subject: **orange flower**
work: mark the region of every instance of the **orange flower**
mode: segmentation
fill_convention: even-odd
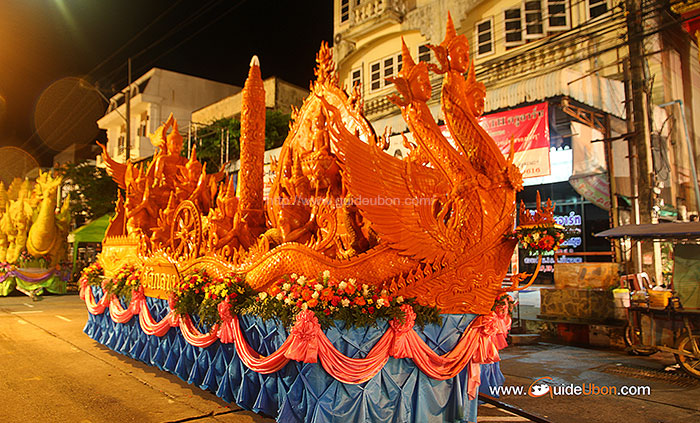
[[[356,289],[355,285],[349,282],[345,288],[345,293],[348,293],[346,294],[351,295],[355,293]]]
[[[322,290],[320,295],[322,300],[326,300],[326,301],[332,298],[333,296],[333,292],[332,288],[329,287]]]
[[[311,308],[316,307],[314,306],[318,305],[318,300],[314,298],[313,298],[307,301],[307,303],[308,307]]]
[[[360,296],[355,299],[354,303],[359,306],[362,306],[366,304],[366,302],[365,298]]]
[[[302,290],[301,296],[304,300],[308,302],[312,297],[313,291],[312,291],[309,289],[306,288]]]

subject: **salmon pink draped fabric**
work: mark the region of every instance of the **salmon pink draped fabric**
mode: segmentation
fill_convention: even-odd
[[[498,351],[506,346],[506,338],[511,322],[509,314],[501,310],[477,317],[462,335],[457,345],[450,352],[439,356],[424,342],[414,330],[415,314],[409,305],[401,306],[406,315],[403,322],[395,320],[390,322],[389,328],[364,358],[350,358],[338,351],[322,331],[317,319],[312,311],[304,310],[298,314],[289,336],[278,350],[267,356],[260,356],[245,340],[237,316],[230,313],[230,306],[226,303],[221,303],[218,310],[222,321],[221,325],[214,325],[209,332],[204,334],[199,331],[189,316],[178,316],[170,303],[170,312],[159,322],[155,322],[150,313],[142,290],[135,291],[128,307],[124,308],[118,298],[105,296],[97,303],[89,286],[82,284],[80,294],[91,314],[102,314],[108,307],[112,321],[125,324],[135,315],[139,315],[139,325],[146,334],[163,337],[171,327],[179,327],[185,340],[193,346],[205,348],[217,341],[224,343],[233,343],[243,363],[253,371],[264,374],[274,373],[280,370],[291,360],[307,363],[319,362],[326,372],[337,380],[347,384],[360,384],[372,378],[380,372],[390,357],[411,359],[421,371],[433,379],[446,380],[457,376],[465,367],[469,366],[468,394],[471,400],[476,397],[480,379],[479,365],[500,361]]]

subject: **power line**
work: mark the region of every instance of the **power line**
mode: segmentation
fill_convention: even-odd
[[[591,58],[622,47],[626,45],[629,41],[623,41],[610,47],[589,54],[582,58],[573,58],[567,61],[562,61],[557,58],[550,59],[541,63],[543,71],[534,76],[544,75],[550,73],[553,69],[547,66],[551,64],[558,66],[555,70],[560,69],[574,63],[579,63]],[[581,40],[566,33],[566,37],[556,41],[562,44],[553,46],[553,48],[567,48],[588,40]],[[683,19],[676,19],[672,18],[672,22],[654,28],[647,32],[641,33],[640,37],[647,37],[665,30],[667,27],[676,25],[683,22]],[[487,62],[483,62],[476,67],[483,67],[494,63],[505,63],[509,58],[506,54]],[[534,51],[548,45],[554,44],[554,42],[550,42],[543,45],[538,44],[524,51],[519,51],[514,53],[520,54],[527,53]],[[597,32],[589,34],[591,37],[603,35],[616,29],[612,28],[603,33]],[[663,6],[645,12],[647,15],[663,9]],[[482,75],[489,69],[483,69],[480,71],[476,72],[476,76]],[[523,75],[520,79],[532,77],[532,72],[527,75]],[[625,24],[622,21],[615,24]],[[692,19],[695,17],[691,17],[687,19]]]
[[[202,26],[190,35],[173,46],[169,49],[162,53],[158,56],[152,59],[144,65],[142,65],[139,72],[149,68],[152,64],[156,62],[161,58],[169,54],[177,48],[183,44],[189,41],[206,29],[207,29],[220,20],[235,10],[246,2],[248,0],[241,0],[236,4],[235,4],[212,20],[208,23],[206,25]]]
[[[163,42],[169,39],[174,35],[194,23],[222,2],[224,0],[210,0],[201,7],[193,14],[178,23],[164,34],[134,55],[131,56],[132,60],[142,56]],[[123,65],[104,75],[103,78],[108,79],[114,78],[121,73]],[[141,73],[144,67],[140,66],[136,71],[137,74]],[[119,78],[120,81],[123,78]]]

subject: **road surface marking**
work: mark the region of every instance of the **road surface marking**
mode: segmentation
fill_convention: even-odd
[[[23,311],[11,312],[11,314],[24,314],[37,313],[41,313],[44,311],[42,310],[37,310],[35,311]]]
[[[72,320],[65,317],[58,315],[54,315],[58,318],[67,322],[71,322]]]
[[[526,422],[531,421],[526,418],[519,416],[478,416],[477,421],[480,422]]]
[[[32,308],[35,306],[28,303],[23,303],[23,305],[28,306],[26,307]]]

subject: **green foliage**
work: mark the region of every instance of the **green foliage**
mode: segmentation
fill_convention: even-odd
[[[87,160],[79,163],[66,163],[60,170],[64,178],[64,181],[73,185],[73,191],[71,191],[70,211],[73,218],[76,222],[93,219],[114,211],[117,195],[117,185],[107,173],[105,169],[97,167],[88,163]]]
[[[269,110],[266,112],[265,145],[265,149],[273,149],[281,146],[288,134],[289,130],[290,114],[286,114],[276,110]]]
[[[131,301],[132,293],[135,290],[139,288],[141,282],[140,277],[140,269],[133,265],[123,265],[117,272],[113,278],[107,279],[103,286],[107,293],[115,295],[123,299],[123,301],[127,304]]]
[[[197,129],[195,137],[198,141],[197,148],[197,157],[200,162],[207,163],[207,173],[213,173],[219,170],[221,159],[221,147],[222,135],[225,144],[227,132],[229,139],[229,161],[238,161],[240,154],[240,134],[241,124],[239,120],[234,118],[221,118],[208,125]],[[281,146],[289,131],[290,115],[274,110],[266,110],[265,149],[271,149]],[[187,153],[183,149],[183,154]]]

